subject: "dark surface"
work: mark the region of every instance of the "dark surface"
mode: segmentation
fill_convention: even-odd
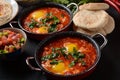
[[[115,24],[116,26],[114,31],[110,34],[106,36],[108,40],[108,43],[106,47],[102,50],[102,55],[98,65],[96,68],[96,70],[92,73],[94,74],[92,74],[83,80],[120,80],[120,13],[119,15],[113,7],[110,7],[110,9],[106,11],[115,19]],[[0,60],[0,80],[47,80],[43,73],[42,73],[38,71],[33,71],[27,66],[25,61],[26,57],[30,56],[34,56],[34,52],[37,46],[40,41],[36,41],[29,38],[28,39],[27,44],[24,50],[24,51],[19,58],[15,61],[10,62],[10,61],[8,62]],[[9,25],[7,24],[2,27],[9,27]],[[20,12],[22,9],[23,8],[20,8]],[[18,16],[14,19],[15,20],[16,20]],[[18,27],[16,24],[15,27]],[[20,15],[19,13],[18,15]]]

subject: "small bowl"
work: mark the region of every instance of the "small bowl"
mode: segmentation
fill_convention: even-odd
[[[0,56],[0,59],[3,60],[12,61],[17,59],[22,52],[25,46],[27,40],[27,36],[26,36],[25,32],[20,29],[16,28],[2,28],[4,29],[0,29],[0,32],[4,30],[8,30],[18,33],[22,34],[23,38],[25,39],[24,43],[20,48],[15,50],[15,51],[8,53],[2,54],[1,52]]]
[[[47,37],[48,36],[52,35],[56,33],[65,31],[69,30],[72,23],[73,14],[68,7],[64,6],[64,5],[51,2],[45,2],[45,3],[34,6],[31,7],[24,10],[19,17],[18,22],[19,25],[22,30],[25,31],[30,38],[38,40],[41,40]],[[65,27],[58,31],[53,32],[45,34],[39,34],[31,32],[23,28],[23,22],[26,17],[31,11],[41,8],[45,8],[46,7],[52,7],[59,8],[64,10],[68,13],[70,17],[70,21],[69,22]]]
[[[36,50],[34,57],[29,57],[26,59],[26,62],[29,67],[33,70],[35,70],[45,72],[46,76],[51,80],[79,80],[85,77],[86,77],[92,73],[96,67],[100,59],[101,55],[101,50],[107,43],[107,41],[105,37],[101,34],[97,34],[93,37],[99,36],[104,39],[104,41],[102,45],[100,46],[97,44],[93,38],[84,34],[79,33],[75,32],[74,32],[68,31],[70,32],[62,32],[49,37],[40,42]],[[96,58],[95,62],[90,66],[92,67],[90,67],[84,71],[76,74],[70,75],[61,75],[53,73],[47,70],[41,65],[41,61],[42,53],[40,53],[44,50],[43,49],[46,45],[51,43],[51,41],[56,41],[58,39],[65,38],[67,37],[76,38],[85,39],[83,40],[87,41],[93,45],[96,51]],[[39,67],[40,68],[34,68],[29,62],[30,59],[34,59],[35,57],[35,60],[36,62]]]

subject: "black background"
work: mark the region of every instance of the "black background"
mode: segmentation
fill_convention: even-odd
[[[96,69],[91,75],[84,79],[85,80],[120,80],[120,14],[112,7],[110,7],[107,11],[109,14],[110,15],[114,18],[115,22],[115,27],[114,31],[110,34],[105,37],[108,39],[108,43],[106,47],[105,48],[101,50],[102,54],[101,58],[96,68]],[[40,41],[33,40],[29,38],[28,37],[27,43],[25,47],[24,51],[16,61],[4,61],[0,60],[0,80],[48,80],[42,72],[37,71],[33,71],[27,66],[25,61],[27,56],[34,56],[34,52],[37,46]],[[3,26],[1,27],[9,27],[9,25],[7,24]],[[24,9],[21,7],[20,7],[19,12]],[[14,20],[17,20],[19,13]],[[16,25],[14,26],[19,28],[18,25]]]

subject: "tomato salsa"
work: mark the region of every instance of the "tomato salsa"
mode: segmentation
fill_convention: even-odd
[[[25,41],[25,39],[22,35],[22,34],[9,30],[3,30],[1,31],[0,32],[0,54],[12,53],[13,52],[16,50],[20,49],[23,45]]]
[[[49,8],[51,7],[47,7],[45,8],[41,8],[33,11],[29,14],[28,15],[23,21],[23,28],[31,32],[39,34],[44,34],[52,32],[58,31],[65,27],[65,26],[69,24],[70,20],[70,16],[69,15],[65,10],[53,7]]]
[[[83,39],[70,37],[67,37],[63,38],[50,42],[50,44],[47,44],[43,49],[41,61],[42,61],[41,63],[44,68],[49,71],[56,74],[64,75],[68,75],[77,74],[83,72],[87,69],[89,68],[95,63],[97,55],[95,47],[89,42]]]

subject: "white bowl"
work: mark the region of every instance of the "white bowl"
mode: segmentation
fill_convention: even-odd
[[[14,19],[18,12],[19,8],[19,7],[16,1],[14,0],[5,0],[10,3],[12,7],[12,11],[13,10],[11,18],[2,24],[0,26],[1,26],[9,22],[13,19]]]

